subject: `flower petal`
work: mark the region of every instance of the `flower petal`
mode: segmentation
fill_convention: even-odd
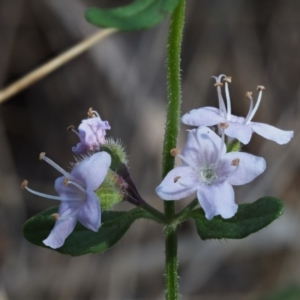
[[[100,205],[99,200],[95,193],[91,191],[88,191],[87,194],[86,201],[81,205],[80,210],[77,216],[78,220],[87,228],[96,232],[97,232],[101,224],[101,218]]]
[[[224,122],[226,122],[226,119],[221,116],[220,113],[219,109],[212,107],[205,107],[203,108],[191,110],[191,111],[185,114],[184,114],[181,120],[184,124],[195,126],[211,126]]]
[[[43,241],[44,244],[54,249],[56,249],[60,247],[64,244],[66,238],[71,234],[75,227],[77,222],[76,213],[78,211],[79,207],[78,203],[71,202],[62,202],[59,208],[59,218],[56,222],[54,227],[47,238]]]
[[[165,200],[178,200],[188,196],[195,192],[197,189],[199,184],[199,180],[195,171],[191,168],[187,166],[181,166],[175,168],[168,173],[159,186],[155,190],[159,197]]]
[[[91,150],[89,146],[88,144],[87,146],[87,144],[83,142],[78,142],[76,146],[72,147],[72,151],[76,154],[78,155],[82,154],[86,154],[89,150]]]
[[[248,125],[251,126],[252,130],[263,137],[270,140],[274,141],[280,145],[288,143],[293,137],[295,132],[291,131],[286,131],[282,130],[270,125],[262,123],[254,122],[252,122]]]
[[[199,167],[203,165],[203,163],[215,163],[218,157],[221,147],[222,142],[223,144],[222,152],[220,155],[224,155],[226,151],[226,147],[221,138],[213,131],[207,127],[202,126],[197,129],[191,130],[188,134],[187,142],[182,151],[182,155],[191,163],[189,164],[194,164]],[[183,164],[186,165],[186,162],[183,161]]]
[[[106,152],[97,152],[91,156],[86,158],[75,166],[73,170],[72,169],[71,174],[77,181],[82,182],[87,190],[94,190],[98,188],[105,178],[111,163],[111,156]]]
[[[210,186],[208,185],[204,185],[199,188],[197,192],[197,196],[200,204],[205,212],[205,216],[208,220],[212,219],[215,215],[221,215],[225,219],[232,218],[237,211],[238,205],[234,201],[234,192],[232,186],[226,182],[225,182]]]
[[[103,121],[98,117],[92,117],[94,118],[83,119],[81,123],[78,128],[80,137],[83,142],[83,140],[91,146],[98,146],[104,142],[105,140],[106,131],[104,130],[107,130],[111,128],[108,123],[107,121]]]
[[[229,184],[234,185],[242,185],[250,182],[262,173],[263,173],[266,168],[266,162],[264,158],[241,152],[230,152],[225,155],[220,162],[219,169],[219,177],[227,180]],[[232,161],[237,158],[239,159],[239,166],[231,166]]]
[[[226,129],[225,130],[225,134],[230,137],[235,138],[244,144],[248,144],[251,138],[252,134],[252,130],[250,126],[238,123],[232,122],[231,121],[227,123],[229,123],[229,127]]]

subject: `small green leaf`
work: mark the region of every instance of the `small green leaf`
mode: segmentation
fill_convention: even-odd
[[[58,249],[51,249],[61,253],[76,256],[92,253],[96,253],[103,252],[110,248],[121,239],[134,221],[140,218],[146,218],[151,219],[151,216],[145,211],[139,208],[135,208],[128,212],[106,211],[102,212],[102,224],[98,232],[94,232],[86,228],[78,222],[73,232],[66,240],[63,246]],[[32,243],[47,248],[42,241],[47,237],[54,226],[55,222],[51,215],[57,212],[59,208],[55,207],[47,210],[31,218],[24,224],[23,231],[25,238]]]
[[[255,202],[250,204],[243,204],[239,205],[238,211],[235,216],[229,219],[224,219],[219,216],[215,217],[211,220],[206,220],[203,209],[198,209],[191,211],[190,216],[194,219],[199,236],[204,240],[209,239],[241,239],[265,227],[280,216],[282,215],[284,208],[283,203],[278,199],[271,197],[264,197],[259,199]]]
[[[86,17],[87,21],[99,27],[108,28],[116,28],[125,31],[133,31],[145,29],[149,29],[157,25],[166,18],[166,16],[174,10],[178,4],[179,0],[135,0],[134,2],[126,6],[116,8],[112,9],[107,9],[91,8],[86,11]]]

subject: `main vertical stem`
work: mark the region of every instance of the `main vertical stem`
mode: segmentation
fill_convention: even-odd
[[[167,68],[168,90],[168,101],[167,116],[163,152],[162,176],[165,177],[169,171],[173,169],[175,158],[170,155],[170,150],[176,147],[179,129],[181,98],[180,58],[185,10],[185,0],[179,0],[178,5],[171,15],[167,51]],[[164,201],[164,208],[166,219],[168,224],[165,228],[166,266],[165,272],[166,288],[166,300],[178,300],[178,271],[177,248],[177,227],[171,224],[175,214],[175,206],[174,201]]]

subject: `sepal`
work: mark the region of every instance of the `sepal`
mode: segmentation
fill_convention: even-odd
[[[226,145],[227,149],[227,153],[230,152],[237,152],[241,150],[241,145],[240,141],[239,141],[236,139],[232,140],[231,142],[227,142]]]
[[[110,170],[109,170],[106,177],[104,181],[101,185],[95,192],[99,199],[100,200],[101,208],[103,211],[111,209],[117,204],[121,202],[126,194],[126,190],[127,184],[114,172]]]

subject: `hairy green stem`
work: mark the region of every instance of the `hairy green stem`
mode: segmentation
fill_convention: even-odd
[[[167,118],[165,132],[163,151],[162,173],[163,179],[169,171],[173,169],[175,158],[170,154],[170,150],[176,147],[179,129],[181,97],[180,56],[184,23],[185,7],[185,0],[179,0],[178,5],[171,15],[167,49],[167,69],[168,91],[168,97]],[[174,201],[164,201],[164,209],[166,220],[165,235],[166,259],[165,276],[166,286],[165,291],[167,300],[178,300],[178,271],[177,248],[177,226],[172,224],[175,216],[175,206]]]

